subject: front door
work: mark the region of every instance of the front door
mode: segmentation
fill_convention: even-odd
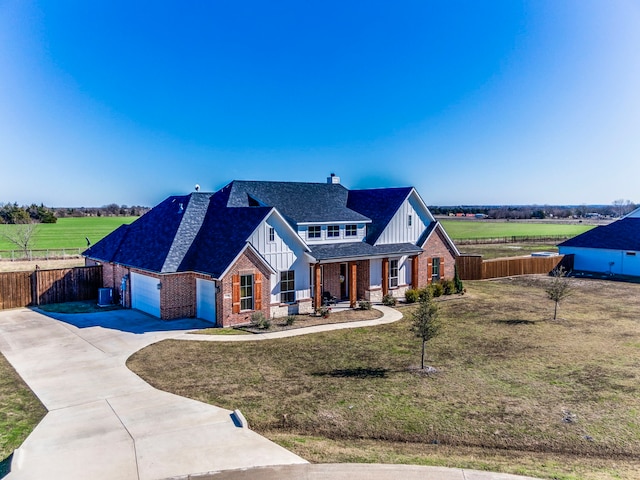
[[[348,299],[348,272],[346,263],[342,263],[340,266],[340,299],[343,300]]]

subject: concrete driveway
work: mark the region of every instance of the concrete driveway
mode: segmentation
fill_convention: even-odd
[[[248,429],[237,426],[230,411],[154,389],[126,368],[126,359],[136,351],[152,343],[169,338],[198,341],[248,341],[251,337],[184,335],[187,331],[211,326],[207,323],[192,319],[164,322],[132,310],[122,310],[86,315],[46,315],[27,309],[0,312],[0,350],[50,411],[14,455],[11,472],[5,480],[43,479],[142,480],[178,479],[223,480],[271,479],[276,480],[322,479],[343,480],[387,480],[401,478],[408,480],[535,480],[527,477],[462,469],[406,465],[312,464]],[[361,321],[348,324],[318,327],[252,337],[254,340],[307,334],[334,329],[364,326]],[[398,320],[401,316],[393,309],[380,308],[385,315],[370,325],[376,325]]]
[[[186,331],[211,325],[197,320],[163,322],[132,310],[124,310],[85,315],[57,315],[56,319],[28,309],[0,311],[0,350],[42,402],[49,412],[14,455],[11,472],[5,479],[85,479],[149,480],[257,466],[306,463],[304,460],[252,431],[235,426],[230,411],[154,389],[126,368],[125,361],[134,352],[154,342],[181,335]]]

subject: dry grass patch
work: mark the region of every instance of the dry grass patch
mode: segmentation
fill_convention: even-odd
[[[18,448],[47,412],[43,406],[9,363],[0,353],[0,477],[2,477],[2,461],[12,453],[14,449]]]
[[[574,280],[574,294],[559,306],[559,321],[552,322],[553,303],[547,300],[543,287],[548,277],[534,276],[466,283],[469,294],[440,303],[444,332],[427,345],[428,364],[438,367],[437,375],[417,375],[411,370],[419,363],[420,341],[410,333],[408,319],[389,325],[249,344],[208,344],[168,341],[146,348],[130,358],[128,366],[156,387],[230,409],[241,408],[253,429],[275,437],[323,438],[332,449],[324,451],[321,442],[313,442],[317,451],[308,458],[329,461],[360,457],[356,454],[331,453],[339,446],[351,449],[361,441],[376,446],[361,453],[366,460],[402,462],[445,461],[446,455],[431,450],[429,455],[418,453],[427,444],[458,451],[456,466],[491,469],[556,478],[581,478],[572,465],[583,464],[582,472],[593,472],[592,478],[626,478],[640,454],[640,285],[588,280]],[[387,449],[399,444],[411,445],[409,454],[385,455]],[[464,449],[480,449],[487,457],[466,456]],[[512,463],[497,460],[499,456],[513,458]],[[305,457],[308,452],[292,448]],[[401,308],[407,314],[412,307]]]

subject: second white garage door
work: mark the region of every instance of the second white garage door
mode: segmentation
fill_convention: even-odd
[[[132,308],[137,309],[150,314],[159,318],[160,316],[160,290],[158,287],[160,280],[156,278],[131,272],[131,294]]]
[[[216,321],[216,289],[215,282],[202,279],[196,279],[197,307],[197,317],[215,323]]]

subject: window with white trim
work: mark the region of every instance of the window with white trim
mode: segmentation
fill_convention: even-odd
[[[275,231],[274,227],[268,227],[268,241],[270,242],[274,242],[275,240]]]
[[[247,275],[240,275],[240,310],[253,310],[253,287],[254,283],[252,273]]]
[[[350,236],[357,236],[357,225],[355,224],[349,224],[345,226],[345,236],[349,237]]]
[[[340,236],[340,229],[339,225],[329,225],[327,228],[327,237],[330,238],[335,238]]]
[[[295,303],[295,281],[294,270],[289,271],[282,271],[280,277],[280,291],[281,289],[280,299],[281,303]]]
[[[411,227],[413,222],[412,223],[413,218],[412,214],[409,214],[408,216],[407,223],[409,227]]]
[[[439,280],[440,278],[440,262],[441,258],[435,257],[432,260],[432,280]]]
[[[398,271],[399,273],[398,265],[398,261],[397,259],[393,259],[389,261],[389,286],[390,288],[394,288],[398,286]]]
[[[321,238],[321,227],[319,226],[309,226],[308,229],[308,239],[317,239]]]

